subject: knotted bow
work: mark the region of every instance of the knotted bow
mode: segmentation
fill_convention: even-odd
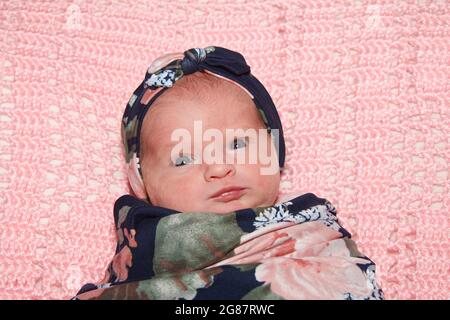
[[[244,57],[240,53],[221,47],[211,46],[204,48],[193,48],[186,51],[185,50],[183,59],[178,59],[169,63],[169,64],[153,73],[146,76],[145,86],[153,88],[160,87],[172,87],[174,83],[184,75],[188,75],[201,70],[205,69],[207,65],[212,68],[220,74],[220,70],[228,71],[238,76],[250,73],[250,67],[246,62]]]

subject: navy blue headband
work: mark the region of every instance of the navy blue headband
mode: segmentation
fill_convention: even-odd
[[[142,198],[147,197],[143,183],[143,177],[139,161],[140,149],[140,132],[145,114],[156,99],[166,90],[173,86],[177,80],[186,75],[199,71],[207,72],[216,76],[230,80],[247,92],[253,100],[269,132],[273,129],[278,129],[278,147],[277,145],[280,170],[284,167],[285,157],[285,145],[282,125],[276,108],[268,92],[259,80],[251,74],[250,68],[247,64],[244,57],[239,53],[228,49],[216,46],[210,46],[205,48],[193,48],[181,53],[171,53],[160,57],[154,61],[145,74],[145,78],[130,98],[122,118],[122,139],[124,144],[130,184],[137,197]]]

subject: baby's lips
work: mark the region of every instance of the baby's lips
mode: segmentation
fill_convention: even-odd
[[[227,202],[240,199],[243,195],[245,191],[246,188],[242,187],[227,187],[229,188],[224,188],[220,190],[216,193],[211,196],[210,199],[217,201],[223,202]]]

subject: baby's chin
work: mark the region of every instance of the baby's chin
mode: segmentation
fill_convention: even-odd
[[[166,207],[173,209],[182,213],[195,212],[209,212],[219,214],[225,214],[234,212],[239,210],[260,207],[267,207],[271,206],[275,204],[275,200],[271,200],[266,197],[262,200],[255,199],[255,197],[251,195],[245,195],[238,199],[225,202],[218,201],[209,199],[207,200],[200,200],[194,204],[180,203],[175,207],[167,206]]]
[[[207,211],[219,214],[225,214],[234,212],[240,210],[250,208],[248,205],[243,204],[225,203],[227,204],[215,206],[211,208],[208,210]]]

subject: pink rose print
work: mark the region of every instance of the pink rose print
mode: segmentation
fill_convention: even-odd
[[[312,257],[301,259],[287,259],[280,257],[277,257],[267,260],[256,268],[255,276],[258,281],[264,282],[270,284],[271,290],[286,299],[325,299],[329,300],[334,299],[343,299],[345,293],[349,292],[357,296],[366,296],[370,294],[371,290],[367,284],[367,280],[359,267],[354,263],[342,257]]]

